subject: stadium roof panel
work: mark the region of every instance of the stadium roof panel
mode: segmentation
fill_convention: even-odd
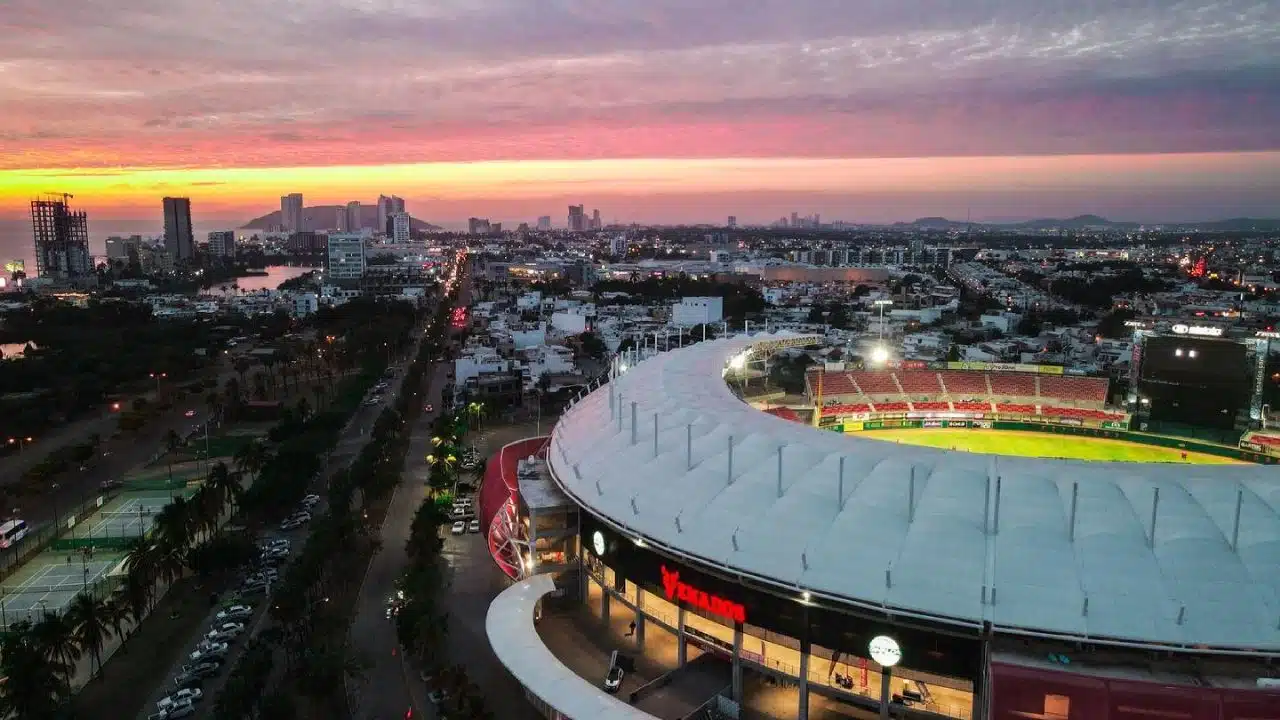
[[[1203,466],[1078,461],[994,456],[902,445],[826,432],[757,411],[736,398],[721,378],[729,359],[756,343],[780,337],[759,335],[704,342],[647,359],[573,406],[557,424],[549,460],[561,485],[587,508],[638,535],[699,560],[798,590],[975,625],[989,619],[999,628],[1087,637],[1093,640],[1280,653],[1280,472],[1267,466]],[[1243,489],[1238,550],[1230,548],[1238,492]],[[1148,536],[1155,489],[1160,489],[1154,544]],[[1073,483],[1078,483],[1075,539],[1070,534]],[[997,483],[999,487],[999,532],[995,528]]]

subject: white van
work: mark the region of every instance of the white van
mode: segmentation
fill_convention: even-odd
[[[8,548],[25,538],[29,531],[26,521],[19,519],[16,519],[7,521],[0,525],[0,548]]]

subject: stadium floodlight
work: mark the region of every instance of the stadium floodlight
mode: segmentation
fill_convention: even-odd
[[[730,359],[729,365],[731,369],[738,371],[742,370],[745,366],[749,355],[749,351],[745,351]]]
[[[882,345],[878,345],[873,348],[871,355],[872,362],[876,365],[883,365],[887,363],[889,359],[889,351]]]

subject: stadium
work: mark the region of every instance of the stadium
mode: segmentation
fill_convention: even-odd
[[[715,340],[616,365],[614,377],[585,393],[558,421],[550,437],[520,442],[491,462],[480,499],[493,555],[514,580],[549,576],[603,616],[634,617],[642,650],[646,634],[676,638],[681,667],[706,654],[726,661],[733,700],[742,701],[748,677],[767,676],[795,689],[795,718],[837,706],[907,717],[1097,719],[1149,716],[1242,720],[1280,717],[1274,662],[1280,658],[1280,485],[1265,427],[1233,445],[1130,429],[1151,412],[1140,403],[1109,403],[1107,381],[1040,366],[914,366],[874,371],[825,368],[807,374],[803,401],[754,390],[748,381],[774,353],[817,342],[810,336],[760,335]],[[551,553],[538,508],[547,507],[546,488],[514,476],[517,459],[543,455],[550,485],[573,507],[574,541]],[[517,672],[532,698],[568,717],[565,685],[545,692]]]

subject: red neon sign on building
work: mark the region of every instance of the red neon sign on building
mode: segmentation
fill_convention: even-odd
[[[745,623],[745,607],[741,604],[730,601],[708,593],[679,580],[679,572],[670,570],[664,565],[660,567],[666,600],[685,602],[707,612],[724,617],[738,623]]]

